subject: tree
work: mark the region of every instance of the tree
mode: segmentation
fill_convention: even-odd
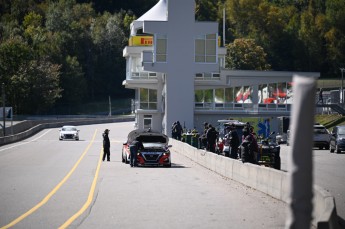
[[[328,53],[327,56],[328,61],[332,67],[332,73],[335,74],[339,72],[339,67],[344,67],[345,59],[345,52],[344,54],[345,46],[345,8],[343,0],[327,0],[326,3],[326,18],[328,26],[324,36],[327,42],[326,45]]]
[[[17,38],[5,41],[0,46],[0,70],[1,82],[4,82],[6,86],[6,97],[9,104],[14,107],[15,112],[22,114],[24,113],[31,114],[44,111],[50,108],[60,96],[61,90],[59,87],[59,73],[60,65],[53,64],[46,60],[34,60],[35,56],[33,50],[22,40]]]
[[[266,70],[270,69],[270,65],[266,61],[266,54],[262,47],[258,46],[253,39],[235,39],[234,42],[228,45],[227,46],[226,67],[231,69],[248,70]]]

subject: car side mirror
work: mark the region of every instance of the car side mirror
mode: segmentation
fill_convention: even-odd
[[[170,148],[173,146],[171,145],[166,146],[169,148]]]

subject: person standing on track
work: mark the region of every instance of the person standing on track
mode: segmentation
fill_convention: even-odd
[[[138,151],[143,149],[144,147],[142,143],[139,139],[136,139],[131,142],[129,148],[130,146],[130,166],[133,167],[137,166],[137,155]]]
[[[108,136],[110,131],[109,129],[105,129],[104,133],[102,134],[103,138],[103,162],[107,156],[107,161],[110,161],[110,143],[109,136]]]

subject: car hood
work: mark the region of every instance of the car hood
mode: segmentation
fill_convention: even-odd
[[[132,130],[128,135],[127,140],[129,143],[136,139],[139,140],[144,143],[157,143],[168,144],[169,140],[169,137],[164,134],[157,132],[149,132],[141,130]]]

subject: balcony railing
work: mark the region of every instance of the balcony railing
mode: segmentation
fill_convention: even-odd
[[[141,72],[127,72],[127,79],[157,79],[157,73],[155,72],[139,71]]]
[[[195,105],[195,110],[241,110],[250,112],[271,111],[290,111],[291,109],[291,104],[263,104],[243,103],[224,103],[200,102],[196,102]]]
[[[143,110],[157,110],[157,102],[145,102],[133,101],[132,103],[132,107],[133,111],[136,110],[140,109]]]

